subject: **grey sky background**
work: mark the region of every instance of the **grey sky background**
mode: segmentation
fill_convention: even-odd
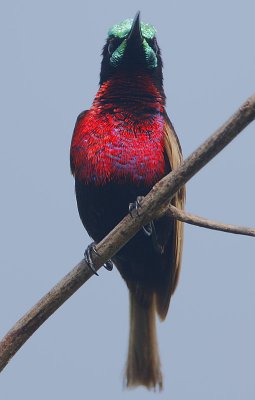
[[[124,2],[109,0],[105,2],[69,1],[15,1],[2,3],[1,12],[1,130],[0,163],[1,195],[0,220],[1,243],[0,260],[0,332],[1,336],[44,294],[80,260],[89,240],[78,217],[74,192],[74,183],[69,171],[69,148],[73,127],[78,113],[89,107],[97,90],[102,48],[109,27],[141,10],[143,21],[155,24],[163,56],[167,110],[179,136],[185,157],[225,121],[254,90],[255,77],[254,24],[255,0],[176,1],[149,2],[140,0]],[[158,324],[158,336],[166,389],[158,395],[143,389],[124,391],[122,384],[128,337],[128,292],[117,271],[100,270],[100,278],[94,277],[42,326],[15,357],[0,376],[0,398],[4,400],[87,399],[116,399],[145,400],[153,398],[179,400],[187,398],[199,400],[255,398],[255,324],[254,320],[255,292],[254,239],[186,226],[183,265],[179,287],[173,299],[166,322]],[[255,198],[254,179],[254,141],[255,123],[244,132],[187,185],[187,210],[207,217],[248,226],[255,226],[254,207]]]

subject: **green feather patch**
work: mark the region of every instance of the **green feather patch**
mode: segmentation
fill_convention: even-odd
[[[110,60],[111,63],[114,67],[118,65],[119,62],[123,56],[126,48],[127,42],[125,38],[123,41],[118,47],[112,54]]]
[[[111,56],[110,60],[112,67],[117,67],[123,56],[127,45],[127,38],[130,32],[133,23],[133,19],[126,19],[120,23],[115,25],[109,30],[108,34],[109,38],[124,39],[118,47]],[[155,52],[148,43],[147,40],[152,40],[156,35],[156,29],[152,25],[141,22],[141,33],[144,40],[142,44],[145,54],[147,64],[149,68],[157,68],[157,57]]]
[[[145,54],[147,64],[149,68],[156,68],[157,66],[157,57],[154,51],[150,46],[144,38],[143,45],[143,46]]]
[[[116,24],[109,30],[108,35],[109,37],[113,37],[121,39],[126,38],[129,33],[131,29],[133,21],[133,19],[127,19],[117,24]],[[154,38],[156,34],[156,30],[152,25],[141,22],[141,30],[142,36],[146,39],[152,39]]]

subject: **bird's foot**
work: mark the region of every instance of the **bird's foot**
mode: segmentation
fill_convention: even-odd
[[[145,234],[145,235],[149,237],[152,236],[152,235],[155,230],[154,224],[155,223],[151,222],[146,225],[142,227]]]
[[[147,237],[151,237],[152,242],[154,247],[156,251],[160,254],[162,253],[162,248],[158,243],[156,231],[155,226],[153,221],[150,222],[142,227],[144,233]],[[141,208],[141,201],[143,200],[144,196],[138,196],[135,202],[129,204],[129,213],[132,218],[134,217],[134,211],[138,216],[139,214],[139,208]]]
[[[141,201],[143,200],[144,196],[138,196],[135,202],[129,204],[129,213],[132,218],[134,217],[134,213],[135,211],[136,215],[139,215],[139,208],[141,208]],[[142,227],[143,230],[146,235],[146,236],[150,237],[152,235],[154,226],[153,222],[150,222],[150,223]]]
[[[98,274],[95,268],[92,258],[92,253],[94,253],[99,256],[99,254],[96,249],[96,244],[97,243],[93,242],[87,248],[84,253],[84,257],[89,267],[92,271],[94,274],[98,276]],[[113,268],[113,264],[111,260],[107,260],[103,265],[108,271],[111,271]]]
[[[139,215],[139,208],[141,208],[141,201],[143,200],[144,196],[138,196],[135,202],[130,203],[129,206],[129,213],[132,218],[134,218],[135,215]]]
[[[108,270],[108,271],[112,271],[113,267],[113,262],[111,260],[107,260],[104,264],[104,266],[103,264],[104,268]]]
[[[98,276],[98,274],[94,266],[94,264],[92,258],[92,253],[98,254],[96,250],[96,245],[93,241],[87,248],[84,253],[84,258],[87,263],[89,267],[92,271],[94,274]]]

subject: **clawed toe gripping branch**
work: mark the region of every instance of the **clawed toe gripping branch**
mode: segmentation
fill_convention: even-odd
[[[93,242],[87,248],[84,253],[84,259],[87,264],[93,273],[97,276],[98,276],[98,274],[94,266],[94,263],[92,255],[93,253],[97,255],[98,256],[100,256],[96,248],[96,244],[97,243]],[[107,260],[103,265],[108,271],[112,271],[113,267],[113,264],[111,260]]]
[[[255,119],[255,95],[247,100],[231,118],[186,159],[179,168],[173,171],[156,184],[151,191],[142,201],[142,207],[139,207],[139,214],[132,217],[128,214],[101,242],[96,245],[95,250],[100,256],[90,252],[90,256],[95,272],[118,252],[143,226],[147,226],[151,221],[158,218],[167,212],[173,217],[185,222],[212,229],[222,230],[226,232],[255,236],[255,229],[222,224],[192,215],[177,209],[170,204],[170,200],[178,190],[226,146],[251,122]],[[77,290],[92,276],[93,272],[84,259],[58,283],[29,311],[19,320],[0,342],[0,372],[10,360],[33,333]]]

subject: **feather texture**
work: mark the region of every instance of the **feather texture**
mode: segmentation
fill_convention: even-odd
[[[118,29],[111,30],[103,51],[99,90],[90,109],[79,116],[75,126],[71,146],[71,170],[75,178],[75,188],[79,215],[89,235],[97,242],[107,235],[128,212],[130,203],[135,202],[138,196],[145,196],[161,178],[180,165],[182,161],[181,148],[173,127],[165,111],[165,96],[163,88],[162,60],[155,36],[155,29],[147,25],[140,25],[138,13],[133,22],[129,20],[128,24],[120,24]],[[168,215],[164,216],[153,222],[154,228],[152,236],[147,236],[142,229],[113,257],[113,261],[127,285],[130,295],[130,329],[128,355],[126,370],[126,383],[128,387],[143,385],[149,389],[154,388],[162,389],[163,385],[156,331],[156,319],[157,313],[161,320],[165,319],[168,310],[171,297],[177,285],[180,270],[183,240],[183,223],[175,220]],[[183,188],[170,200],[175,206],[182,209],[185,201],[185,189]],[[124,25],[125,30],[120,38],[119,31]]]
[[[178,283],[181,265],[183,246],[183,234],[184,226],[183,222],[176,220],[172,220],[173,230],[171,238],[171,243],[169,243],[170,251],[169,259],[166,261],[168,264],[168,279],[165,275],[164,284],[161,285],[164,289],[157,293],[157,311],[161,319],[164,320],[167,314],[171,297],[175,290]],[[179,141],[172,124],[166,113],[165,112],[164,121],[165,119],[164,128],[164,139],[165,149],[170,165],[171,171],[179,167],[183,160],[181,148]],[[171,202],[174,206],[180,209],[184,209],[186,194],[185,187],[182,187],[173,198]]]

